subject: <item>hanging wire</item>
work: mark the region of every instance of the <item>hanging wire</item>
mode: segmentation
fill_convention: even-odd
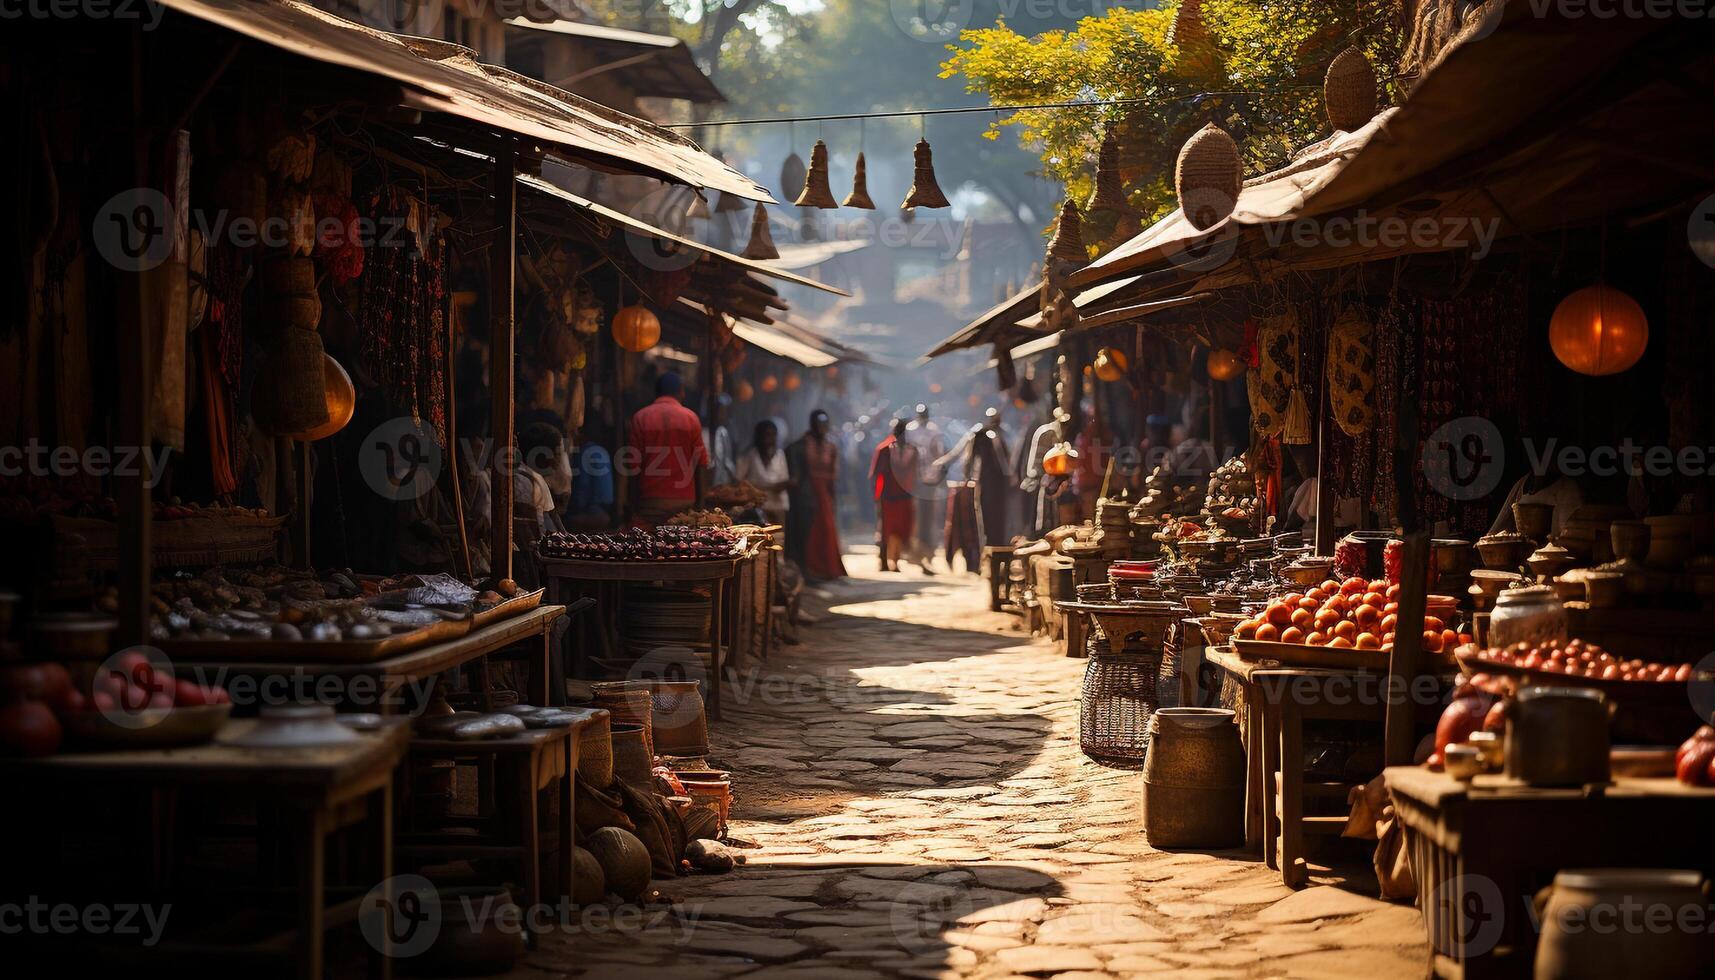
[[[917,116],[993,112],[1014,112],[1030,110],[1086,109],[1139,104],[1172,105],[1214,96],[1242,96],[1279,95],[1308,90],[1321,90],[1320,83],[1287,86],[1270,90],[1220,90],[1167,99],[1157,97],[1070,101],[1053,103],[924,108],[858,113],[827,114],[791,117],[757,118],[726,120],[706,120],[694,123],[663,123],[662,128],[683,129],[695,126],[714,127],[832,121],[874,118],[904,118]]]

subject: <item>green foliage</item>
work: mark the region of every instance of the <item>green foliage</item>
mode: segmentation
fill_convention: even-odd
[[[1250,176],[1286,163],[1295,149],[1330,134],[1322,108],[1321,82],[1329,61],[1355,42],[1385,79],[1397,59],[1401,17],[1395,0],[1206,0],[1201,10],[1210,46],[1174,42],[1172,27],[1179,3],[1146,10],[1119,8],[1080,21],[1073,30],[1051,30],[1027,37],[1005,24],[964,32],[942,67],[942,78],[963,78],[968,91],[985,95],[997,105],[1141,99],[1141,103],[1085,109],[1019,110],[997,121],[988,135],[998,137],[1003,126],[1015,129],[1020,144],[1039,153],[1043,173],[1064,183],[1074,200],[1083,201],[1091,194],[1097,153],[1105,126],[1120,126],[1123,176],[1130,201],[1143,212],[1146,225],[1176,207],[1171,176],[1180,146],[1208,121],[1224,127],[1241,143]],[[1383,81],[1381,104],[1393,102],[1393,84]]]

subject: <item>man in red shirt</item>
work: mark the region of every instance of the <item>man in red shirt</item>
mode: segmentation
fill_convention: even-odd
[[[633,525],[652,527],[680,511],[701,506],[706,488],[708,457],[699,416],[681,404],[683,384],[679,375],[668,371],[657,380],[655,401],[635,413],[630,421],[628,443],[617,468],[627,483],[622,498],[629,504]]]

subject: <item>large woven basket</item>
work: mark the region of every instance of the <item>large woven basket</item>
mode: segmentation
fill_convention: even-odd
[[[641,728],[643,741],[650,754],[654,754],[652,707],[652,693],[648,686],[639,682],[620,681],[616,682],[599,682],[591,685],[594,706],[607,709],[611,713],[613,726],[635,725]]]
[[[1162,661],[1161,653],[1114,652],[1106,638],[1093,638],[1088,647],[1090,652],[1080,698],[1080,747],[1086,756],[1106,767],[1140,769],[1146,760],[1149,745],[1151,717],[1159,705],[1158,684]]]
[[[614,777],[614,764],[611,713],[599,715],[580,732],[578,746],[578,777],[595,788],[604,789],[612,785]]]
[[[1176,163],[1175,187],[1185,218],[1199,230],[1206,230],[1228,217],[1235,207],[1243,182],[1243,162],[1238,148],[1231,136],[1211,123],[1192,136],[1182,148]]]
[[[270,430],[277,433],[300,432],[325,424],[329,417],[325,387],[324,352],[321,335],[311,330],[288,329],[280,331],[273,341],[267,361],[258,380],[255,395]]]
[[[1376,76],[1366,57],[1355,47],[1349,47],[1333,59],[1325,76],[1324,87],[1325,108],[1331,124],[1336,130],[1349,131],[1361,128],[1375,115],[1378,103],[1378,85]]]

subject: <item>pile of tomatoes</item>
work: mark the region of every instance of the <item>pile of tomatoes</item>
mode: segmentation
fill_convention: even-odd
[[[44,756],[59,751],[65,733],[63,723],[70,715],[96,711],[112,717],[116,712],[134,714],[150,709],[166,709],[230,703],[229,693],[219,687],[205,686],[158,668],[140,651],[127,651],[99,670],[83,684],[78,684],[64,665],[52,661],[0,664],[0,756]]]
[[[1235,631],[1236,638],[1346,649],[1389,650],[1396,638],[1399,588],[1383,579],[1353,577],[1341,582],[1331,579],[1302,593],[1289,594],[1269,604],[1260,616],[1240,624]],[[1426,616],[1422,626],[1423,650],[1433,653],[1454,649],[1464,638],[1437,617]]]
[[[1670,682],[1684,683],[1692,679],[1694,668],[1691,664],[1666,664],[1618,657],[1596,645],[1577,639],[1562,641],[1553,640],[1535,645],[1520,641],[1508,647],[1485,650],[1480,656],[1483,660],[1518,668],[1582,677],[1621,681]]]

